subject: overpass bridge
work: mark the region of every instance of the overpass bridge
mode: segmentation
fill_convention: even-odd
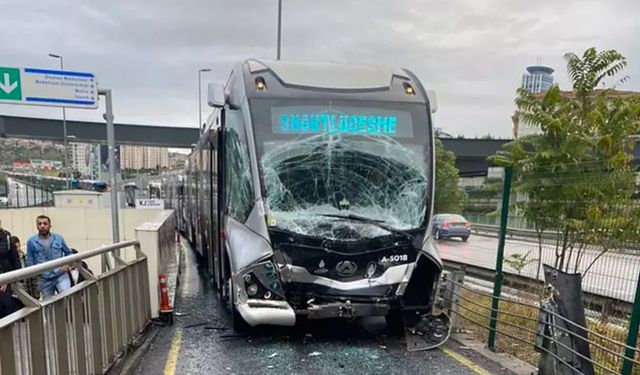
[[[196,143],[199,137],[199,129],[191,127],[124,124],[115,124],[115,138],[117,144],[126,144],[178,148],[189,148]],[[493,155],[510,140],[482,139],[446,138],[440,138],[445,148],[456,155],[456,165],[462,177],[486,176],[487,169],[491,164],[486,160],[489,156]],[[46,119],[0,115],[0,137],[13,138],[20,138],[63,142],[62,120]],[[75,136],[74,141],[86,143],[101,143],[106,144],[106,123],[101,123],[81,121],[67,121],[68,134]],[[640,163],[640,143],[636,143],[634,150],[635,164]]]
[[[117,144],[125,144],[180,148],[189,148],[196,143],[199,137],[199,132],[198,128],[151,125],[140,125],[115,123],[115,138]],[[507,140],[460,139],[454,138],[441,138],[446,149],[455,152],[457,159],[456,164],[462,176],[480,176],[485,175],[489,165],[486,158],[496,152]],[[11,116],[0,115],[0,137],[32,139],[63,142],[63,132],[62,121],[57,119],[47,119]],[[75,137],[72,141],[87,143],[101,143],[106,144],[106,127],[105,123],[81,121],[67,121],[68,134]]]

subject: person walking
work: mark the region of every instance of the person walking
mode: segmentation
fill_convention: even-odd
[[[36,299],[39,299],[40,295],[38,288],[38,276],[34,277],[31,277],[22,281],[22,286],[25,291],[30,295]],[[26,253],[22,247],[20,239],[16,236],[11,236],[10,243],[15,246],[19,255],[22,268],[27,267],[26,260]]]
[[[0,273],[10,272],[21,268],[21,264],[18,252],[16,246],[11,240],[11,236],[10,232],[2,228],[2,223],[0,220]],[[21,308],[20,304],[13,296],[11,285],[0,285],[0,318],[10,314],[20,309]]]
[[[64,239],[61,235],[51,232],[51,219],[47,216],[41,215],[36,218],[36,224],[38,233],[30,238],[27,243],[27,266],[31,266],[67,256],[72,254]],[[71,269],[69,265],[65,265],[43,273],[40,276],[39,288],[43,299],[49,298],[56,293],[61,293],[71,288],[71,280],[68,273]]]

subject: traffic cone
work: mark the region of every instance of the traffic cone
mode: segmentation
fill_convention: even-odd
[[[160,312],[163,313],[167,312],[171,312],[172,310],[171,306],[169,304],[169,300],[167,286],[167,275],[163,273],[164,274],[160,274],[160,283],[161,299]]]

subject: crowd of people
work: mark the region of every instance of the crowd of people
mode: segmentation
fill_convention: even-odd
[[[61,235],[51,232],[51,219],[47,216],[41,215],[36,218],[37,233],[27,240],[25,252],[19,238],[13,235],[3,227],[0,220],[0,273],[4,273],[50,261],[77,253],[75,249],[70,248]],[[21,281],[21,288],[37,299],[46,299],[70,289],[73,285],[82,281],[83,277],[78,267],[73,265],[65,265],[42,273],[36,277]],[[15,293],[11,285],[0,285],[0,319],[24,307]],[[80,266],[90,272],[83,261]]]

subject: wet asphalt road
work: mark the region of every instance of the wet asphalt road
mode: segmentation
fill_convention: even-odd
[[[359,322],[333,321],[316,321],[291,328],[275,327],[263,327],[242,335],[235,334],[229,327],[228,315],[217,299],[215,291],[205,283],[194,262],[194,255],[185,250],[181,280],[177,295],[176,306],[177,315],[173,326],[163,328],[142,357],[136,370],[136,374],[352,374],[511,374],[496,363],[487,361],[478,357],[451,341],[446,347],[471,358],[485,370],[474,370],[441,350],[407,352],[402,334],[387,332],[384,319],[371,319]],[[174,373],[168,363],[172,346],[178,355]]]

